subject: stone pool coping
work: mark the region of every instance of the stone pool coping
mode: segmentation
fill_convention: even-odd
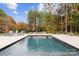
[[[27,36],[25,35],[21,35],[19,36],[0,36],[0,50],[1,50],[14,43],[24,38],[25,37]]]
[[[66,43],[70,44],[70,45],[79,49],[79,36],[77,36],[65,35],[59,34],[61,35],[55,34],[57,35],[51,35],[54,37]]]
[[[60,40],[61,41],[62,41],[69,44],[74,47],[78,48],[79,50],[79,36],[73,36],[62,34],[48,34],[42,33],[44,34],[39,33],[41,34],[34,33],[32,34],[27,34],[16,36],[0,36],[0,49],[1,49],[9,45],[11,45],[11,44],[16,42],[29,35],[50,35]]]

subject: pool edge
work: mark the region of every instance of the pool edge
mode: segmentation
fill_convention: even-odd
[[[6,46],[0,49],[0,52],[9,47],[18,42],[27,37],[28,36],[26,36],[22,38]]]
[[[67,45],[73,48],[75,48],[76,50],[79,51],[79,49],[77,47],[75,47],[61,40],[60,40],[52,35],[41,35],[41,36],[50,36],[52,37],[55,38],[56,41],[60,42],[61,44]],[[0,49],[0,52],[3,51],[5,49],[11,46],[16,43],[24,39],[25,38],[29,36],[39,36],[39,35],[28,35]],[[61,42],[62,42],[62,43]]]

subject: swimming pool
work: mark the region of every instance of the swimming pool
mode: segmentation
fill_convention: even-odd
[[[59,40],[51,36],[43,36],[39,35],[41,36],[37,35],[32,36],[34,35],[30,36],[29,36],[16,43],[9,47],[8,47],[2,51],[0,53],[1,56],[34,56],[32,55],[36,56],[40,55],[41,56],[48,56],[57,55],[55,56],[61,55],[59,56],[63,55],[61,56],[65,55],[69,55],[67,56],[72,55],[79,55],[79,53],[76,48],[73,47],[63,42],[62,42]]]

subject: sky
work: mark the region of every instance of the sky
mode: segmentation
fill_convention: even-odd
[[[12,16],[16,22],[27,22],[27,15],[28,11],[33,9],[37,9],[41,10],[42,6],[41,4],[37,3],[0,3],[0,9],[3,9],[5,13],[9,16]]]

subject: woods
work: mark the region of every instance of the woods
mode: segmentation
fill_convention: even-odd
[[[29,22],[30,25],[32,23],[35,25],[37,21],[40,25],[39,26],[39,30],[44,31],[50,33],[78,33],[79,31],[79,4],[73,3],[72,4],[68,3],[64,3],[58,4],[55,6],[56,5],[51,3],[42,4],[44,5],[44,6],[43,10],[45,11],[40,10],[42,11],[37,11],[37,13],[36,15],[35,10],[31,11],[30,10],[28,14],[29,18],[28,16],[29,20],[28,18]],[[34,17],[33,13],[34,14],[37,16]],[[31,14],[32,12],[33,14]],[[31,23],[30,22],[31,19]],[[36,26],[35,27],[36,29]]]
[[[40,11],[37,9],[29,10],[27,16],[28,23],[24,22],[16,22],[12,16],[8,16],[1,8],[0,11],[0,33],[5,33],[10,31],[11,30],[15,32],[15,31],[22,32],[20,31],[29,32],[39,32],[54,33],[79,33],[79,4],[75,3],[62,3],[56,4],[50,3],[47,3],[43,4],[43,7],[41,11]]]
[[[26,29],[28,28],[28,24],[21,22],[16,22],[13,18],[12,16],[8,16],[1,8],[0,11],[0,33],[6,33],[10,31],[16,32],[15,31],[21,32],[22,30],[27,31]]]

